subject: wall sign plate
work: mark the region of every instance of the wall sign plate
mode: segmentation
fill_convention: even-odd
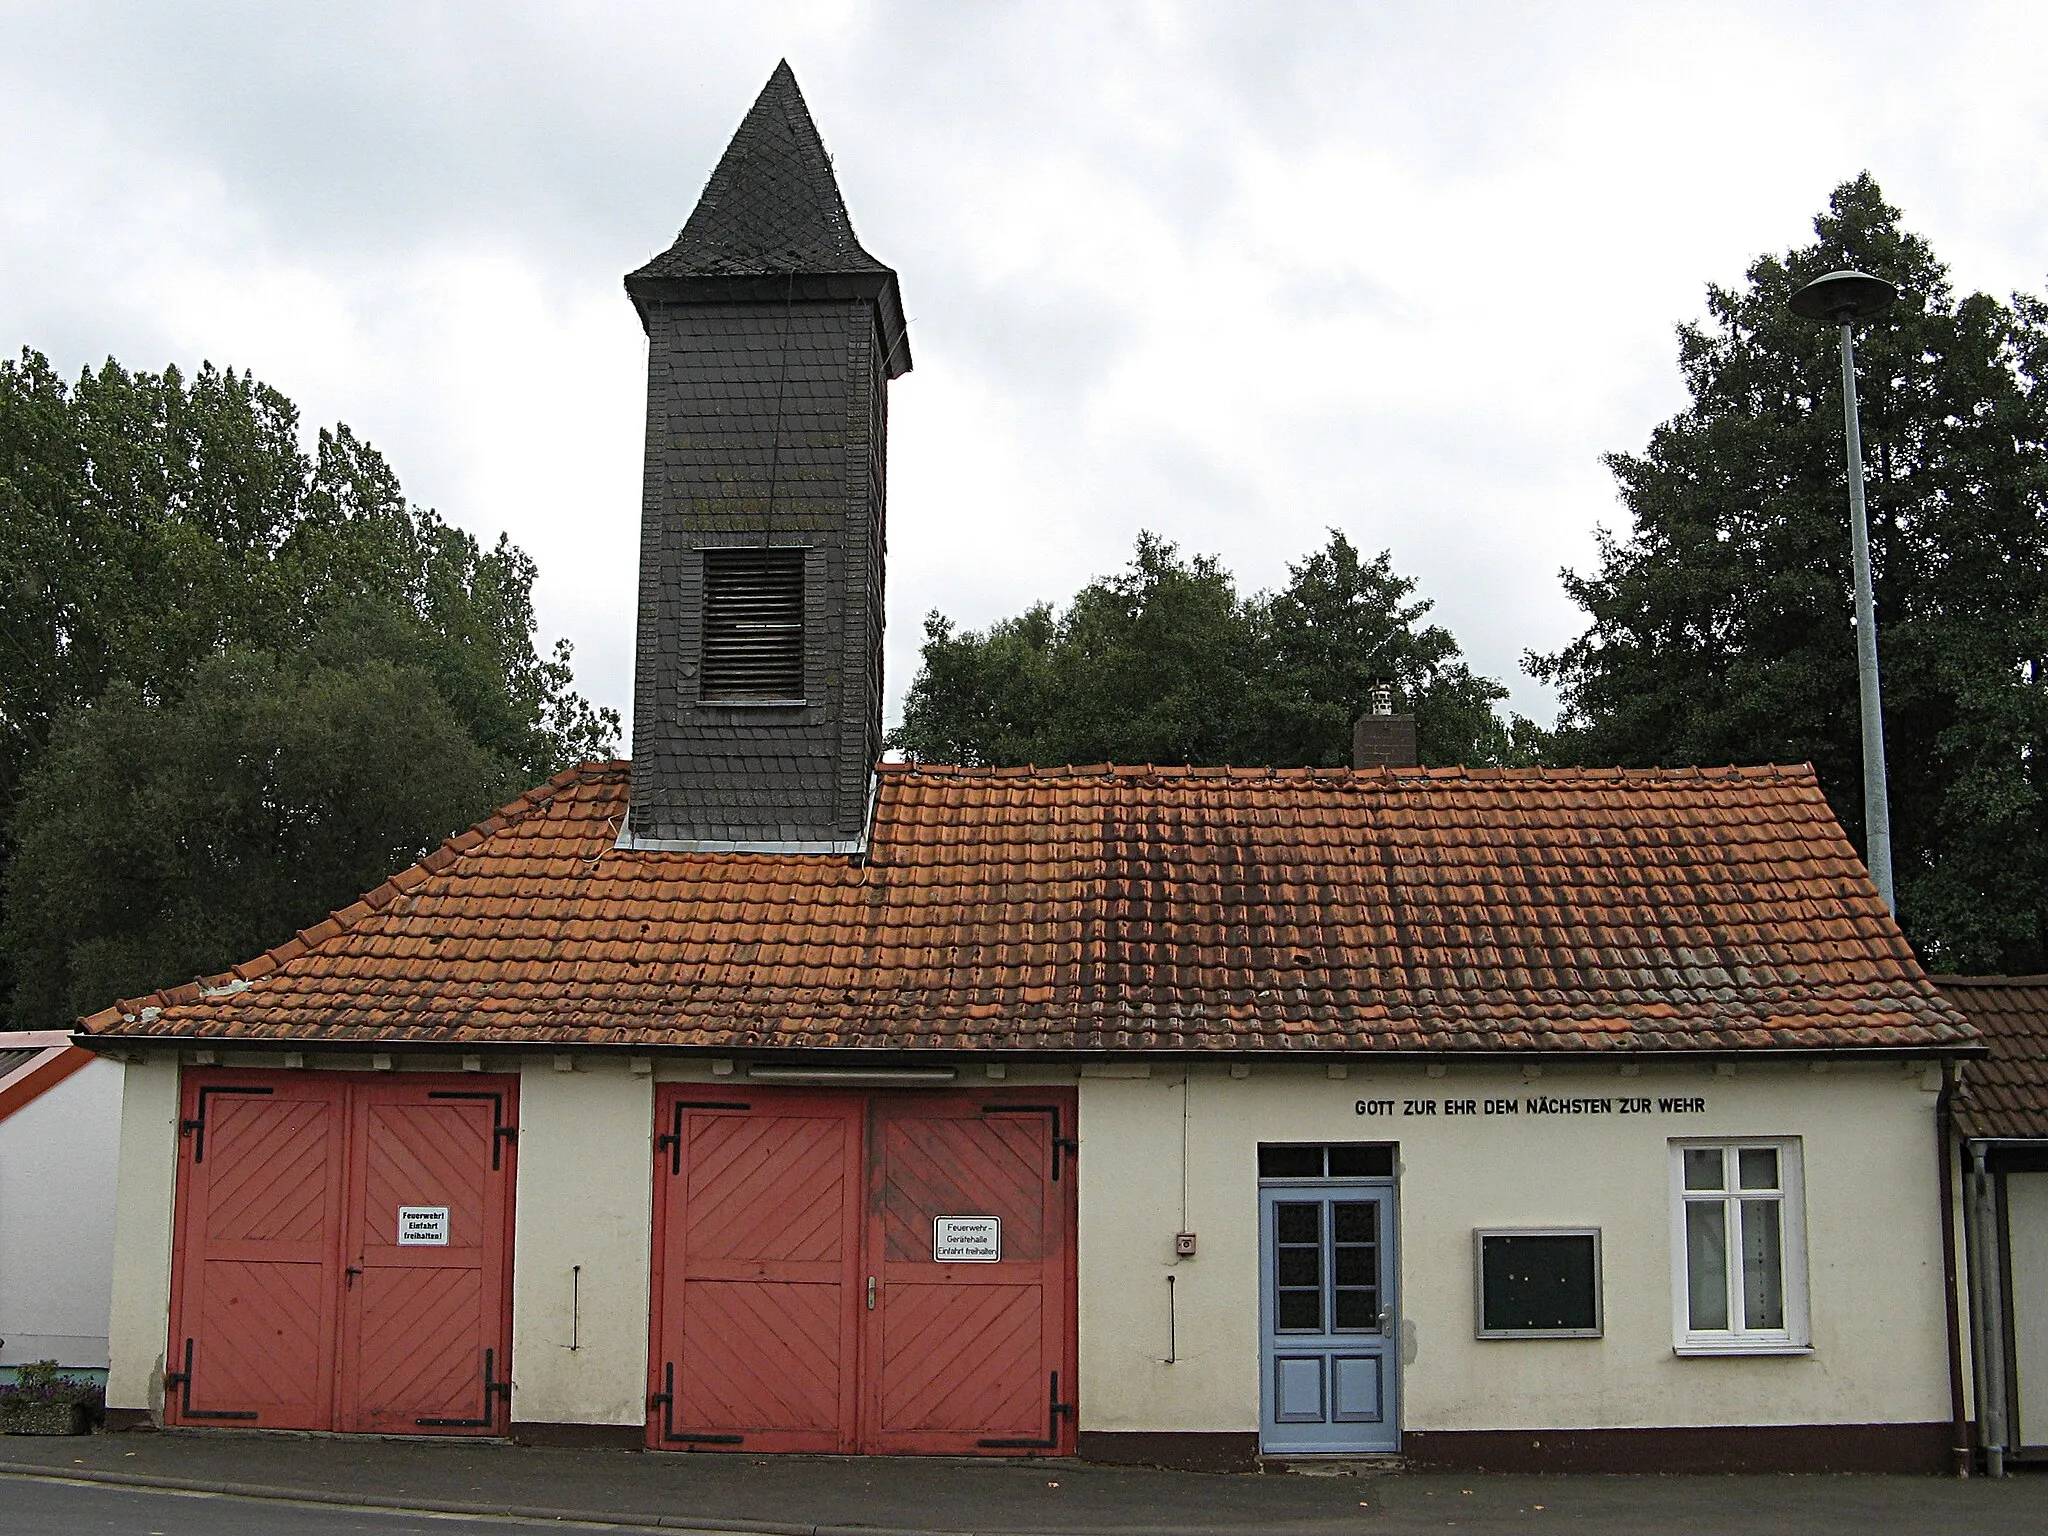
[[[398,1208],[397,1244],[401,1246],[427,1245],[432,1246],[449,1246],[449,1207],[445,1206],[402,1206]]]
[[[1001,1260],[1001,1219],[994,1216],[941,1216],[934,1218],[933,1260],[940,1263],[993,1263]]]

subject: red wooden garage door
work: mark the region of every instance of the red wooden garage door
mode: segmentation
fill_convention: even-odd
[[[660,1097],[650,1439],[655,1447],[931,1454],[1072,1453],[1074,1195],[1071,1163],[1072,1094],[816,1094],[753,1089],[721,1095],[678,1084]]]
[[[323,1073],[214,1071],[186,1076],[166,1414],[169,1422],[414,1433],[489,1433],[503,1421],[509,1344],[508,1292],[515,1081],[498,1077],[376,1077]]]

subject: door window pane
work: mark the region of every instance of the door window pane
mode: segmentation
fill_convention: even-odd
[[[1689,1312],[1689,1326],[1695,1330],[1726,1330],[1729,1326],[1725,1208],[1721,1201],[1698,1201],[1685,1203]],[[1687,1153],[1688,1166],[1693,1154]]]
[[[1317,1244],[1320,1240],[1320,1204],[1313,1202],[1287,1202],[1276,1204],[1276,1240],[1282,1245],[1303,1244]]]
[[[1335,1282],[1335,1330],[1340,1331],[1374,1331],[1379,1327],[1378,1256],[1378,1211],[1376,1201],[1339,1201],[1332,1204]]]
[[[1283,1288],[1316,1288],[1320,1282],[1319,1264],[1320,1256],[1316,1249],[1282,1247],[1277,1256],[1278,1281]]]
[[[1683,1153],[1684,1187],[1688,1190],[1711,1191],[1724,1188],[1723,1150],[1719,1148],[1691,1148]]]
[[[1322,1280],[1322,1211],[1321,1202],[1279,1202],[1274,1207],[1275,1263],[1275,1323],[1281,1332],[1319,1332],[1323,1329]]]
[[[1778,1154],[1774,1148],[1743,1148],[1738,1153],[1740,1189],[1746,1190],[1775,1190],[1779,1187]]]
[[[1741,1202],[1742,1255],[1742,1279],[1746,1328],[1775,1331],[1784,1327],[1781,1225],[1781,1204],[1775,1200],[1745,1200]]]

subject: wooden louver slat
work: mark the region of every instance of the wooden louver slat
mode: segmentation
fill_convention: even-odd
[[[801,700],[804,696],[804,550],[791,548],[763,549],[706,550],[700,697],[708,701]]]

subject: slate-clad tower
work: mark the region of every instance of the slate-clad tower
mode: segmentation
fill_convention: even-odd
[[[860,247],[814,124],[786,62],[779,65],[734,137],[674,246],[625,279],[649,339],[648,400],[630,822],[625,835],[635,845],[824,852],[861,849],[881,736],[886,384],[911,366],[896,274]]]

